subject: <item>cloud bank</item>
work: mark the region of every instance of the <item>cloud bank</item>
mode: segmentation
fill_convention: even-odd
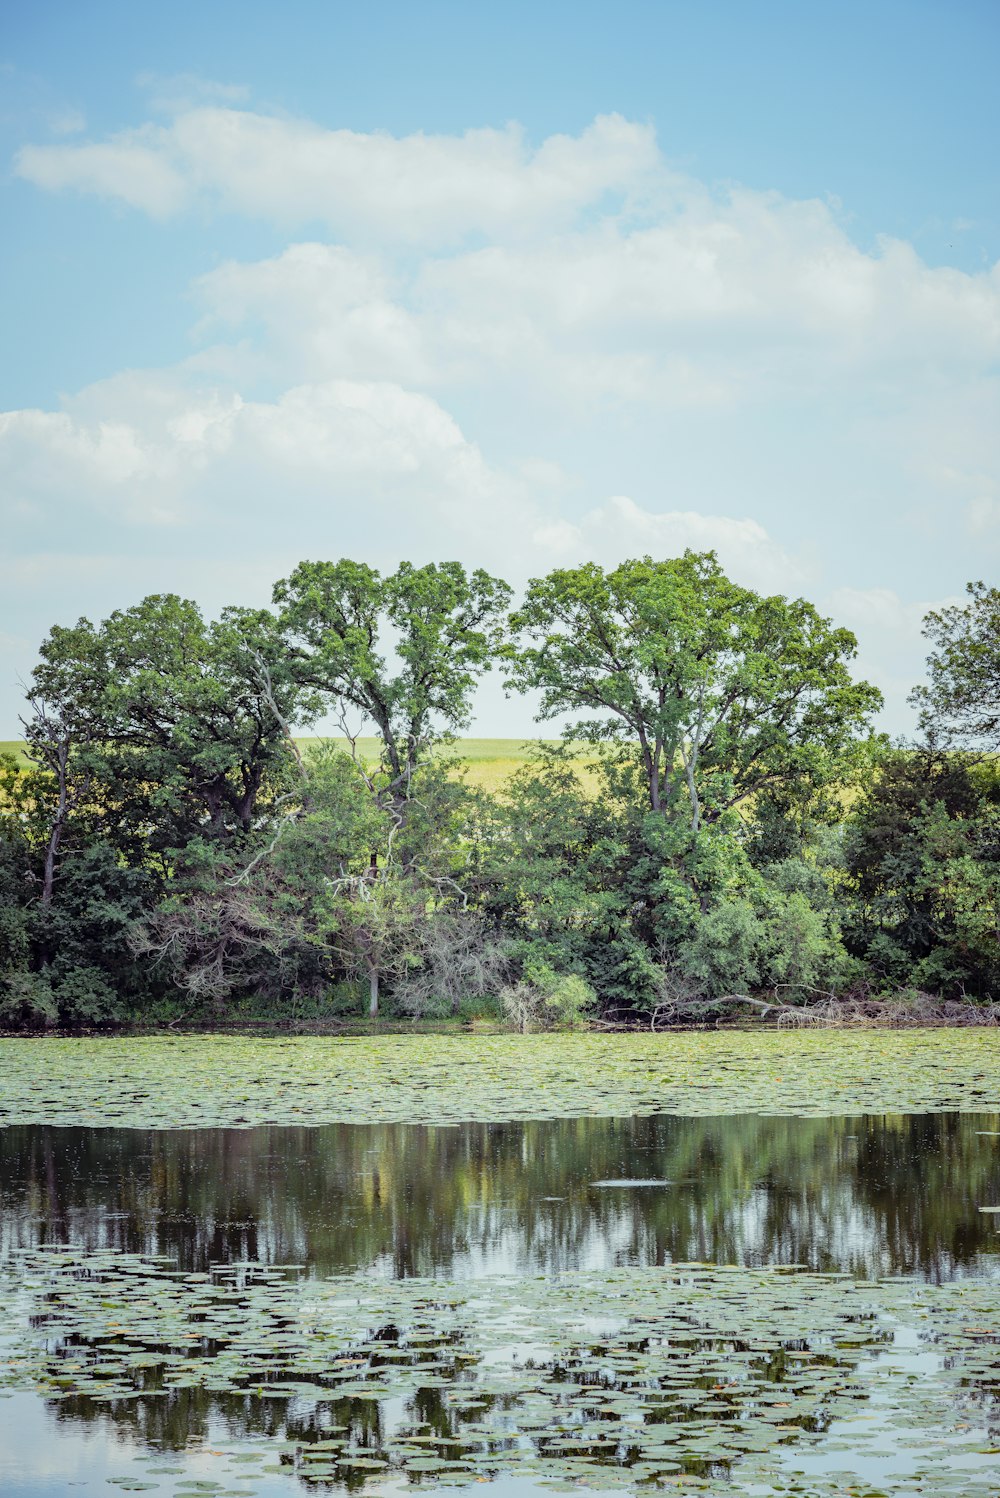
[[[767,591],[806,593],[860,633],[865,664],[889,692],[891,727],[905,725],[904,696],[921,671],[920,614],[996,558],[1000,521],[1000,266],[974,274],[928,265],[900,239],[859,246],[834,206],[742,186],[717,188],[674,170],[649,125],[604,115],[578,133],[531,143],[517,126],[451,135],[361,133],[253,111],[234,93],[181,79],[152,84],[167,116],[92,142],[74,138],[23,148],[14,171],[41,190],[104,198],[157,221],[239,216],[277,227],[287,242],[276,255],[210,264],[190,287],[190,356],[160,368],[127,370],[66,397],[57,410],[14,409],[0,417],[0,480],[14,553],[6,583],[25,621],[8,653],[77,607],[99,614],[159,577],[215,606],[311,555],[361,554],[382,565],[453,555],[522,578],[587,556],[611,564],[628,554],[714,548],[734,577]],[[37,598],[38,558],[78,554],[84,561],[59,598]],[[522,733],[528,724],[499,706],[484,729]]]

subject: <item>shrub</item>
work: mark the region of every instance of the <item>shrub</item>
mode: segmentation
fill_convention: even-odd
[[[395,983],[395,999],[400,1010],[418,1019],[461,1015],[465,1006],[490,1001],[493,1005],[509,973],[508,945],[496,938],[482,916],[475,912],[443,911],[431,915],[419,928],[419,947],[412,966]]]
[[[597,997],[590,985],[578,974],[557,974],[547,963],[526,962],[522,978],[516,983],[501,989],[500,1001],[505,1021],[522,1031],[579,1028],[596,1004]]]

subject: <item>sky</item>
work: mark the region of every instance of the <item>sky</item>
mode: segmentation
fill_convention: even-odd
[[[883,689],[887,731],[909,732],[908,692],[923,674],[922,618],[979,578],[996,583],[1000,546],[1000,4],[995,0],[847,0],[835,7],[746,1],[487,4],[221,0],[156,7],[98,0],[5,0],[0,18],[0,738],[14,736],[37,646],[52,624],[102,618],[150,593],[179,592],[213,614],[228,603],[260,604],[300,560],[352,556],[380,567],[453,558],[497,572],[517,587],[556,566],[713,548],[732,577],[762,591],[805,597],[859,638],[857,669]],[[532,734],[532,707],[491,680],[479,694],[474,731],[496,737]]]

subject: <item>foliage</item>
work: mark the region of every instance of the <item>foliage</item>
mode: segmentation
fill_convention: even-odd
[[[994,753],[1000,750],[1000,589],[988,587],[981,581],[967,584],[968,604],[930,612],[924,620],[924,634],[933,647],[928,659],[928,684],[915,690],[911,699],[920,711],[922,730],[929,740],[945,743],[950,747],[980,749]]]
[[[30,888],[27,878],[31,862],[30,848],[18,819],[14,815],[0,815],[0,982],[9,974],[26,968],[30,950],[29,928]]]
[[[45,772],[7,762],[0,766],[0,1022],[7,1024],[107,1024],[123,1021],[151,994],[146,977],[136,969],[128,945],[128,933],[147,908],[153,881],[145,870],[126,867],[107,843],[97,842],[69,847],[62,856],[57,899],[46,898],[47,847],[40,847],[39,829],[45,826],[38,807],[47,787]]]
[[[154,853],[167,871],[171,852],[194,836],[224,841],[252,830],[262,810],[286,790],[294,769],[287,728],[296,711],[296,689],[283,665],[272,619],[259,611],[227,610],[220,621],[206,626],[195,604],[164,594],[113,614],[96,628],[84,618],[71,628],[55,627],[43,643],[29,698],[32,711],[25,725],[29,755],[53,777],[53,796],[59,804],[58,765],[65,759],[73,810],[88,823],[99,812],[102,840],[111,840],[134,863]]]
[[[781,787],[819,784],[830,778],[882,700],[874,687],[851,680],[846,664],[855,654],[854,636],[833,626],[805,601],[761,596],[728,580],[713,554],[687,552],[680,559],[627,561],[609,573],[593,562],[531,581],[525,602],[512,621],[532,642],[513,658],[510,675],[519,688],[540,690],[543,718],[581,709],[588,716],[567,732],[570,737],[626,744],[640,762],[651,811],[688,819],[693,831],[752,796]]]
[[[232,999],[250,994],[271,998],[309,991],[324,983],[326,969],[311,937],[309,925],[271,870],[262,870],[246,881],[232,876],[229,866],[213,861],[199,879],[172,893],[147,917],[132,924],[128,942],[135,957],[147,959],[187,999],[186,1013],[202,1009],[219,1016]]]
[[[364,990],[368,1012],[436,1018],[505,1011],[514,1028],[574,1027],[588,1018],[660,1022],[703,1018],[731,999],[794,1011],[865,1004],[897,989],[989,1006],[1000,992],[1000,777],[987,749],[996,733],[995,591],[971,584],[969,606],[928,616],[930,683],[918,694],[928,738],[921,748],[892,749],[867,730],[879,693],[849,674],[855,641],[804,601],[762,596],[729,580],[711,552],[563,569],[531,582],[522,606],[508,619],[510,589],[498,578],[448,562],[381,573],[358,561],[304,562],[274,588],[275,612],[231,608],[206,621],[195,604],[169,594],[48,634],[29,688],[25,758],[0,757],[0,1017],[6,1025],[110,1025],[136,1018],[340,1012]],[[473,785],[452,735],[467,725],[478,679],[499,662],[515,688],[539,693],[541,717],[582,712],[561,742],[518,747],[516,772],[499,789]],[[339,718],[345,738],[301,751],[295,732],[322,712]],[[376,730],[375,755],[355,734],[355,716]]]
[[[401,1011],[415,1018],[441,1018],[479,1010],[475,1001],[497,1000],[510,967],[509,944],[492,933],[480,912],[446,908],[429,915],[422,924],[415,953],[419,964],[408,967],[396,987],[396,1001]]]
[[[828,993],[841,989],[851,969],[836,926],[799,889],[787,893],[774,888],[762,891],[756,901],[744,897],[719,903],[700,919],[691,937],[679,947],[674,963],[678,972],[692,981],[697,992],[711,998],[752,993],[764,989],[780,992],[785,1003],[819,992]]]
[[[294,679],[308,690],[314,711],[334,707],[345,729],[351,711],[374,724],[383,748],[378,787],[380,797],[400,811],[411,796],[413,775],[435,737],[467,726],[472,690],[501,647],[509,587],[479,568],[469,576],[457,561],[418,567],[406,562],[386,578],[369,566],[344,559],[338,562],[304,562],[273,589]]]
[[[594,991],[578,973],[556,973],[550,965],[538,959],[525,964],[522,977],[514,984],[500,989],[500,1001],[502,1010],[510,1025],[524,1033],[535,1030],[579,1028],[596,1007],[597,996]]]
[[[910,985],[949,996],[969,993],[983,998],[1000,989],[1000,796],[991,770],[977,772],[967,761],[932,746],[913,751],[897,751],[887,756],[868,794],[859,804],[848,828],[847,865],[851,896],[844,921],[850,945],[884,987]]]
[[[41,971],[54,999],[59,1023],[100,1025],[121,1022],[141,1007],[157,989],[147,973],[135,961],[128,942],[128,933],[149,907],[151,879],[145,870],[125,867],[107,845],[95,844],[72,851],[63,861],[58,900],[33,912],[33,943],[47,958]]]

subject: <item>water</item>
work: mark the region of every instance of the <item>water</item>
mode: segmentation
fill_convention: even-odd
[[[114,1398],[66,1386],[43,1400],[19,1373],[0,1405],[0,1491],[14,1498],[121,1491],[293,1494],[372,1485],[381,1493],[491,1480],[493,1498],[523,1498],[554,1476],[599,1491],[672,1480],[667,1455],[632,1457],[624,1432],[651,1424],[626,1359],[648,1366],[659,1335],[668,1374],[657,1429],[686,1420],[706,1453],[675,1468],[698,1483],[727,1485],[738,1466],[711,1432],[741,1430],[745,1449],[761,1412],[727,1369],[789,1387],[790,1435],[776,1437],[784,1481],[813,1493],[832,1471],[858,1472],[892,1492],[990,1492],[995,1389],[979,1382],[975,1409],[959,1421],[948,1361],[915,1318],[886,1301],[884,1342],[841,1352],[796,1320],[817,1299],[828,1318],[840,1313],[840,1282],[806,1278],[780,1335],[824,1373],[795,1384],[774,1352],[774,1327],[763,1320],[742,1339],[722,1324],[688,1337],[669,1296],[648,1306],[644,1343],[622,1320],[635,1296],[657,1294],[670,1265],[801,1266],[813,1275],[845,1274],[854,1288],[897,1276],[946,1299],[967,1291],[1000,1315],[1000,1218],[979,1209],[1000,1202],[1000,1114],[934,1114],[836,1118],[702,1118],[580,1119],[442,1127],[391,1125],[169,1132],[29,1126],[0,1129],[0,1264],[6,1267],[0,1363],[21,1356],[28,1323],[49,1369],[102,1366]],[[287,1355],[284,1392],[261,1396],[228,1363],[213,1387],[177,1385],[175,1372],[121,1364],[155,1354],[166,1334],[128,1325],[160,1296],[214,1295],[188,1321],[206,1323],[203,1357],[224,1356],[232,1325],[274,1312],[274,1326],[291,1325],[311,1296],[325,1316],[331,1275],[386,1297],[378,1359],[369,1335],[349,1397],[324,1400],[323,1379],[348,1376],[299,1346]],[[437,1281],[435,1304],[474,1294],[464,1327],[435,1323],[411,1344],[401,1323],[419,1314],[424,1281]],[[910,1427],[889,1429],[881,1414],[897,1398],[923,1398],[921,1425],[940,1420],[939,1455],[913,1447]],[[559,1367],[551,1351],[564,1312],[554,1308],[562,1284],[582,1286],[565,1316],[582,1315],[592,1294],[594,1319]],[[573,1442],[613,1429],[617,1455],[589,1469]],[[76,1249],[80,1259],[49,1283],[43,1250]],[[95,1321],[116,1298],[129,1265],[132,1298],[107,1329]],[[731,1294],[694,1274],[689,1310]],[[758,1302],[739,1275],[733,1280],[737,1328]],[[342,1444],[326,1478],[303,1475],[332,1462],[314,1442],[332,1433]],[[564,1448],[539,1458],[540,1440],[557,1414]],[[534,1353],[547,1381],[524,1392],[522,1367]],[[870,1452],[851,1429],[873,1417],[881,1434]],[[498,1321],[488,1348],[474,1341],[490,1304]],[[481,1466],[448,1470],[446,1440]],[[380,1368],[384,1398],[367,1399],[362,1381]],[[607,1310],[605,1284],[636,1287]],[[494,1386],[496,1368],[516,1379],[517,1397]],[[253,1289],[254,1266],[287,1266],[266,1277]],[[52,1313],[69,1285],[71,1319]],[[467,1394],[473,1413],[452,1410],[457,1391]],[[602,1378],[603,1413],[588,1400]],[[716,1400],[716,1424],[697,1409]],[[209,1281],[167,1278],[175,1269]],[[143,1269],[136,1256],[164,1256]]]

